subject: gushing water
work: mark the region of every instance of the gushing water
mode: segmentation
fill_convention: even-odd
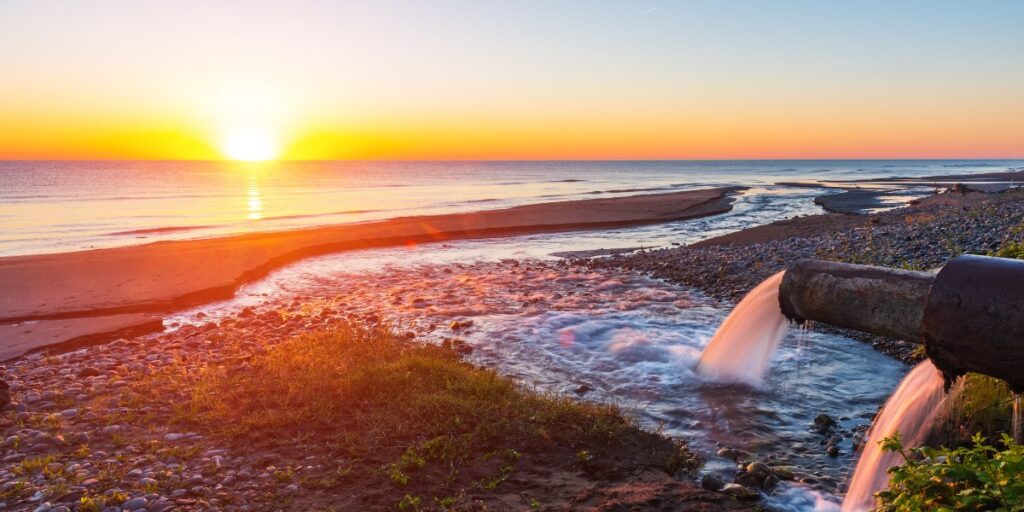
[[[1012,433],[1014,441],[1018,444],[1024,443],[1024,410],[1022,410],[1022,393],[1014,393],[1012,413]]]
[[[860,512],[874,508],[874,493],[886,489],[888,485],[888,468],[900,464],[902,460],[900,453],[884,452],[879,445],[880,441],[898,431],[905,447],[916,447],[923,443],[944,395],[942,377],[934,365],[927,360],[916,365],[903,380],[873,422],[869,438],[862,450],[842,506],[842,512]]]
[[[782,313],[779,304],[779,289],[785,271],[780,271],[765,280],[747,294],[732,311],[718,329],[702,353],[698,365],[699,373],[715,381],[756,385],[761,383],[769,363],[788,327],[788,322]]]

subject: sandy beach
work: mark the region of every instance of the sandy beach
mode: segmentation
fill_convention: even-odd
[[[126,313],[164,312],[231,296],[239,285],[259,278],[276,268],[310,256],[348,250],[436,242],[450,240],[617,227],[676,221],[721,213],[731,209],[731,195],[740,189],[730,187],[670,193],[534,204],[512,208],[451,215],[398,218],[385,221],[282,232],[273,232],[222,238],[156,243],[131,247],[67,253],[0,258],[0,325],[7,323],[5,345],[0,357],[9,358],[50,344],[83,342],[132,327],[136,333],[155,326],[148,316],[125,317]],[[49,325],[52,320],[61,320],[59,328]]]

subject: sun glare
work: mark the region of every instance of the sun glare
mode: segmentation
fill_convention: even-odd
[[[280,148],[278,142],[272,133],[268,130],[256,128],[244,128],[230,131],[225,138],[222,148],[222,152],[226,158],[233,160],[248,161],[259,161],[274,160],[280,156]]]

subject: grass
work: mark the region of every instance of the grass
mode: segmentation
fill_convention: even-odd
[[[208,368],[195,375],[176,374],[156,387],[176,384],[185,398],[176,418],[192,427],[258,450],[303,446],[324,456],[349,462],[318,476],[283,470],[274,475],[278,481],[295,481],[307,489],[328,489],[362,480],[368,488],[387,487],[393,507],[415,510],[434,504],[446,508],[467,490],[486,492],[501,487],[521,469],[528,453],[537,459],[563,454],[558,463],[596,473],[627,464],[619,459],[643,460],[668,473],[694,469],[698,460],[681,445],[642,430],[615,405],[583,402],[566,396],[539,392],[494,372],[465,362],[455,347],[412,343],[383,327],[364,328],[341,324],[327,329],[301,335],[273,346],[242,368],[220,366]]]
[[[999,434],[1010,432],[1012,423],[1013,394],[1004,381],[983,375],[970,373],[959,380],[951,389],[945,401],[939,422],[929,444],[943,444],[962,445],[970,442],[974,433],[980,433],[986,437],[998,438]]]
[[[221,368],[208,371],[197,380],[192,396],[191,415],[207,425],[221,425],[222,432],[235,437],[265,437],[314,432],[331,437],[357,451],[361,447],[446,439],[447,447],[472,445],[491,449],[526,442],[574,442],[590,439],[612,439],[634,425],[612,405],[581,403],[566,397],[533,392],[491,370],[473,367],[452,350],[431,345],[414,345],[398,338],[385,328],[367,329],[344,326],[299,336],[276,346],[254,361],[251,369],[239,372]],[[346,432],[360,432],[360,440],[346,439]],[[442,455],[449,459],[455,454],[446,452]]]

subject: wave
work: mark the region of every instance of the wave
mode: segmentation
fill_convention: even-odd
[[[643,192],[661,191],[670,190],[676,186],[663,186],[661,187],[635,188],[613,189],[603,190],[588,192],[588,194],[622,193]]]
[[[361,210],[349,210],[323,213],[303,214],[297,214],[274,216],[265,217],[257,220],[261,222],[276,220],[297,219],[322,217],[338,215],[347,215],[379,212],[382,210],[368,209],[363,209]]]
[[[147,228],[123,231],[108,233],[104,236],[123,236],[138,235],[155,234],[185,231],[196,230],[219,227],[218,225],[199,225],[195,226],[174,226],[151,228]]]

